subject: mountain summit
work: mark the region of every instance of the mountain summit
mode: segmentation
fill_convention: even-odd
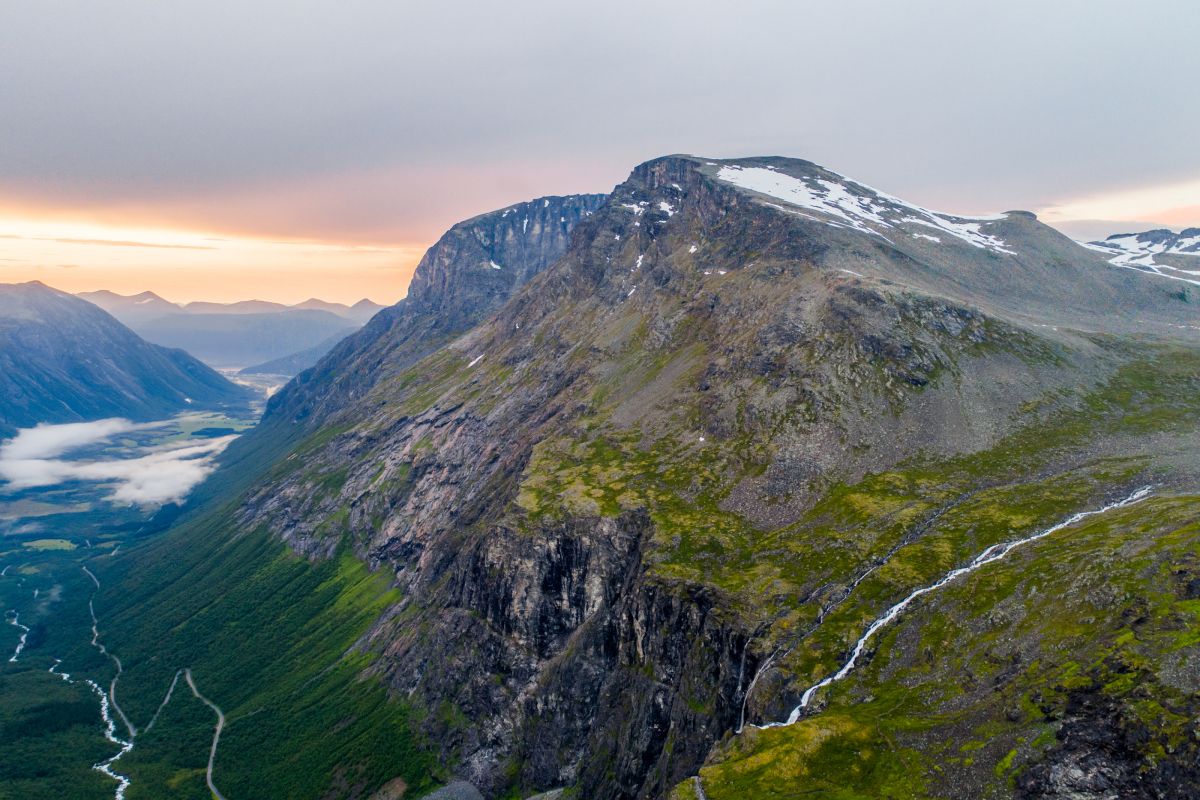
[[[1195,601],[1200,435],[1200,325],[1177,280],[1120,268],[1020,211],[981,219],[925,210],[802,160],[668,156],[639,165],[608,197],[544,198],[456,224],[424,257],[408,299],[377,316],[275,396],[260,427],[235,443],[213,482],[224,490],[182,527],[111,568],[105,583],[129,599],[116,621],[133,629],[122,690],[156,700],[178,668],[208,669],[209,687],[249,711],[231,726],[266,751],[231,749],[220,757],[226,785],[265,795],[364,796],[380,787],[466,779],[489,798],[558,790],[598,800],[746,798],[777,788],[780,796],[1082,797],[1099,774],[1117,796],[1150,785],[1162,796],[1188,796],[1200,787],[1192,722],[1200,710],[1194,637],[1185,635]],[[446,766],[438,773],[395,743],[417,742]],[[254,675],[287,675],[294,694]],[[134,611],[147,602],[163,614],[147,623]]]

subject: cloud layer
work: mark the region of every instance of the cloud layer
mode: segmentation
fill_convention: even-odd
[[[183,0],[167,6],[146,0],[117,0],[101,4],[9,3],[0,32],[0,153],[0,200],[29,210],[75,208],[92,218],[123,214],[228,231],[351,241],[427,243],[460,218],[539,194],[607,190],[641,160],[674,151],[726,157],[773,153],[809,158],[927,206],[965,213],[1048,206],[1103,192],[1200,178],[1200,153],[1186,134],[1200,126],[1200,104],[1191,101],[1200,69],[1200,6],[1188,0],[1011,0],[1005,3],[751,0],[735,4],[713,0],[579,4],[526,0],[500,4]]]
[[[94,460],[69,460],[61,457],[73,450],[102,443],[122,434],[159,426],[164,423],[135,424],[127,420],[114,418],[94,422],[39,426],[19,431],[17,436],[0,446],[0,479],[12,490],[52,486],[75,481],[95,482],[107,485],[112,490],[107,499],[118,504],[155,505],[180,501],[215,468],[215,458],[236,436],[173,443],[143,448],[130,458]]]

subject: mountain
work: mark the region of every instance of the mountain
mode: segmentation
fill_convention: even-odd
[[[278,375],[292,377],[317,364],[323,356],[327,353],[345,337],[339,333],[323,341],[312,347],[239,370],[239,375]]]
[[[365,298],[350,306],[344,304],[325,301],[315,298],[310,299],[290,307],[298,309],[310,309],[327,311],[352,320],[360,324],[364,324],[384,307]]]
[[[348,311],[343,315],[360,321],[364,324],[377,313],[386,307],[365,298],[353,304]]]
[[[181,526],[101,567],[99,595],[126,666],[121,685],[127,711],[148,720],[178,669],[191,668],[231,721],[217,758],[219,780],[229,796],[384,797],[462,778],[491,798],[558,790],[583,798],[924,797],[1186,797],[1200,793],[1196,605],[1200,584],[1200,318],[1176,279],[1118,267],[1020,211],[975,218],[929,211],[799,159],[667,157],[641,164],[606,198],[547,198],[457,224],[423,258],[406,300],[380,313],[271,399],[262,424],[234,443]],[[203,787],[194,756],[149,742],[140,758],[161,760],[133,775],[146,794]],[[204,753],[212,719],[179,728]]]
[[[280,303],[258,300],[247,300],[228,303],[222,303],[202,301],[194,301],[183,305],[184,311],[193,314],[224,314],[235,315],[252,314],[257,315],[283,312],[289,310],[288,306]]]
[[[546,197],[520,203],[458,223],[425,253],[416,270],[406,298],[374,316],[364,328],[343,341],[309,372],[301,375],[273,398],[267,427],[280,423],[290,427],[294,421],[306,419],[311,426],[344,408],[345,403],[381,381],[387,380],[499,309],[518,288],[558,259],[568,247],[572,231],[605,201],[604,195],[578,195],[562,197]]]
[[[185,410],[243,405],[251,399],[247,390],[235,385],[184,352],[149,344],[91,303],[35,282],[20,284],[0,284],[0,436],[10,436],[15,429],[46,423],[85,421],[117,416],[138,420],[158,419]]]
[[[290,310],[262,313],[243,312],[219,313],[181,312],[160,317],[141,323],[135,330],[150,341],[166,346],[183,348],[208,364],[224,367],[243,366],[291,355],[299,350],[313,347],[330,338],[344,336],[357,328],[356,324],[326,311]]]
[[[169,302],[150,292],[126,296],[102,290],[77,295],[104,309],[141,335],[156,343],[184,349],[212,365],[224,367],[254,364],[251,371],[291,375],[314,364],[330,347],[353,329],[364,324],[383,307],[365,299],[351,306],[312,299],[293,306],[265,301],[253,300],[230,303],[192,302],[182,306]],[[258,368],[262,362],[271,362],[269,370]]]
[[[231,303],[195,302],[186,304],[183,308],[190,313],[203,313],[256,314],[297,310],[312,310],[328,312],[363,325],[372,316],[384,307],[365,298],[352,305],[321,300],[317,298],[311,298],[300,303],[288,305],[266,301],[252,300]]]
[[[1111,264],[1154,273],[1200,286],[1200,228],[1191,228],[1175,233],[1167,229],[1157,229],[1138,233],[1116,234],[1102,241],[1089,242],[1086,246],[1109,255]]]
[[[180,311],[180,306],[170,302],[153,293],[148,291],[133,295],[122,295],[106,290],[90,292],[82,292],[75,295],[102,308],[125,325],[131,327],[135,327],[147,321]]]

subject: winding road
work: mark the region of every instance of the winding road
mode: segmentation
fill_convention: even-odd
[[[149,732],[153,727],[160,715],[169,703],[171,699],[182,671],[183,670],[177,670],[162,702],[149,722],[143,730],[143,732]]]
[[[226,722],[225,714],[216,704],[200,693],[196,685],[190,668],[186,668],[184,672],[186,680],[194,696],[216,713],[217,717],[217,723],[215,727],[207,766],[206,775],[207,786],[216,800],[227,800],[216,787],[213,778],[214,764],[220,737]]]
[[[99,625],[94,606],[94,599],[101,586],[98,577],[84,565],[80,567],[94,584],[95,590],[87,603],[92,622],[92,646],[113,662],[117,672],[107,692],[89,678],[83,681],[99,698],[105,738],[120,748],[111,758],[93,765],[94,769],[117,781],[114,800],[123,800],[132,780],[114,770],[115,763],[132,750],[139,732],[116,702],[116,685],[124,670],[119,658],[107,650],[100,640]],[[207,764],[206,779],[209,790],[217,800],[226,800],[216,787],[213,778],[214,763],[220,736],[226,724],[225,714],[217,705],[199,692],[189,667],[176,671],[163,699],[143,731],[150,731],[170,701],[182,674],[195,696],[216,713],[217,719]],[[56,659],[48,671],[69,683],[75,683],[68,673],[57,671],[62,660]],[[129,732],[127,740],[117,736],[116,718],[119,718]],[[20,626],[15,611],[11,613],[11,623]],[[24,644],[24,635],[16,653],[10,661],[15,660]]]

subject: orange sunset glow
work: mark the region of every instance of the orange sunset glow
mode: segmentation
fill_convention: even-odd
[[[311,297],[350,304],[364,297],[389,305],[402,297],[425,245],[371,245],[316,241],[271,239],[184,229],[118,225],[72,220],[0,215],[0,272],[6,281],[38,280],[65,291],[75,292],[105,289],[129,295],[149,289],[178,303],[201,299],[228,303],[250,297],[295,304]]]

